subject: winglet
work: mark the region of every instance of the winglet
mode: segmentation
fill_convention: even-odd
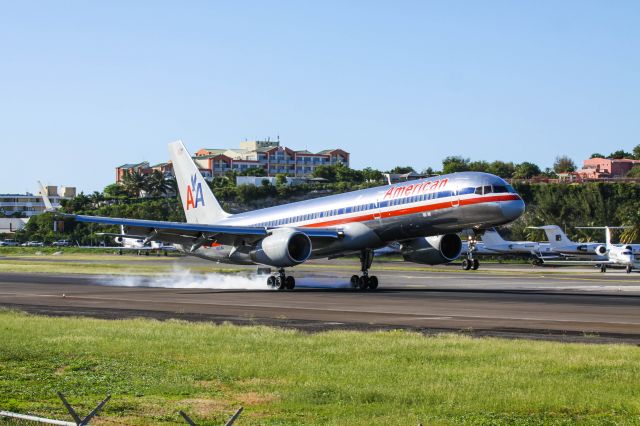
[[[40,192],[44,203],[45,205],[45,211],[48,212],[55,212],[56,210],[53,206],[48,196],[47,191],[44,185],[39,181],[38,180],[38,184],[40,188]]]

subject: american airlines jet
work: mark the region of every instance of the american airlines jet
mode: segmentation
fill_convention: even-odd
[[[228,214],[221,207],[181,141],[168,144],[187,223],[74,215],[75,221],[125,226],[124,238],[142,237],[145,242],[158,241],[175,244],[177,248],[187,254],[214,261],[237,264],[260,264],[278,268],[278,275],[268,277],[267,284],[279,290],[295,288],[295,278],[286,275],[285,268],[296,266],[312,258],[331,258],[355,254],[360,255],[361,275],[351,276],[352,287],[360,289],[375,289],[378,285],[378,277],[369,275],[374,250],[395,242],[401,242],[404,259],[417,263],[436,264],[449,262],[460,256],[462,245],[458,232],[469,227],[479,231],[511,222],[524,213],[524,203],[512,187],[499,177],[490,174],[474,172],[457,173],[362,190],[237,214]]]

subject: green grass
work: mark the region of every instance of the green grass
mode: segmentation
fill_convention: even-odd
[[[108,393],[114,395],[97,424],[183,424],[176,413],[181,409],[191,414],[198,424],[222,424],[238,406],[246,407],[239,424],[414,425],[418,423],[442,425],[473,424],[489,425],[582,424],[640,424],[640,348],[628,345],[592,345],[443,335],[428,337],[405,331],[365,333],[337,331],[314,334],[256,326],[244,327],[173,321],[133,320],[108,321],[84,318],[50,318],[0,310],[0,409],[67,418],[54,393],[61,390],[85,414]]]

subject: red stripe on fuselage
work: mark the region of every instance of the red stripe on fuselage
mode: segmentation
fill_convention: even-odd
[[[456,200],[449,200],[449,201],[425,205],[403,208],[397,210],[380,212],[379,217],[384,218],[395,217],[443,209],[453,207],[451,202]],[[303,225],[300,227],[325,227],[357,222],[363,222],[376,219],[378,215],[370,214],[319,222]],[[460,206],[503,201],[515,201],[520,199],[516,194],[506,194],[484,197],[479,197],[467,199],[459,199]]]

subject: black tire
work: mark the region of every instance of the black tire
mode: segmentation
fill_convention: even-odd
[[[276,277],[272,276],[269,276],[267,280],[267,285],[270,287],[275,287],[276,283]]]
[[[361,276],[359,279],[358,284],[358,289],[360,290],[364,290],[368,288],[369,282],[369,277],[365,276]]]
[[[601,265],[600,270],[601,273],[605,273],[607,270],[607,266],[605,265]]]
[[[352,275],[351,279],[350,280],[351,288],[357,288],[358,286],[359,280],[359,276],[357,275]]]
[[[467,259],[464,259],[462,262],[462,269],[467,271],[470,270],[471,266],[471,262]]]
[[[287,276],[285,280],[285,286],[287,290],[293,290],[295,287],[295,281],[294,277],[290,276]]]
[[[379,284],[377,276],[370,276],[369,279],[368,288],[371,290],[375,290],[378,288],[378,284]]]
[[[276,276],[275,287],[276,289],[280,291],[284,290],[285,288],[285,279],[281,278],[283,277],[278,276],[277,278]]]
[[[629,274],[632,272],[632,267],[631,265],[627,265],[626,269],[626,273]]]
[[[477,271],[479,267],[479,263],[478,259],[473,259],[472,262],[471,269],[475,271],[476,269]]]

